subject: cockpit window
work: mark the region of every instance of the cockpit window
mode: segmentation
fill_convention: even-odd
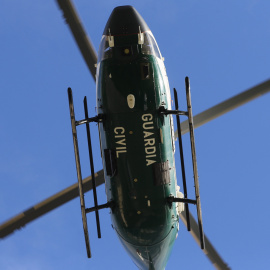
[[[109,45],[109,40],[108,42],[109,37],[104,35],[102,38],[99,49],[98,54],[98,62],[103,61],[101,60],[107,59],[112,57],[112,49]]]
[[[145,32],[144,34],[143,32],[144,38],[144,43],[142,44],[142,48],[141,50],[143,54],[150,55],[154,55],[159,58],[161,59],[161,55],[158,47],[156,42],[154,38],[149,32]]]
[[[127,40],[126,36],[122,37],[114,37],[114,48],[109,46],[109,36],[103,35],[100,45],[98,53],[98,63],[105,59],[112,58],[114,50],[114,54],[117,59],[128,60],[138,55],[140,50],[142,54],[149,55],[153,55],[161,59],[162,58],[158,47],[154,37],[153,36],[150,31],[148,31],[143,33],[143,43],[141,44],[131,42],[130,39],[134,38],[134,36],[129,36],[129,40]]]

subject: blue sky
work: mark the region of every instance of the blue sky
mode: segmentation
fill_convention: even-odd
[[[38,0],[34,1],[2,0],[0,12],[0,94],[0,119],[1,123],[0,136],[0,223],[77,181],[74,158],[66,89],[70,86],[74,92],[75,113],[78,119],[83,118],[82,98],[87,95],[91,115],[95,115],[95,85],[55,2]],[[116,5],[132,4],[144,18],[155,36],[164,57],[171,88],[176,86],[181,99],[180,104],[184,106],[184,76],[190,76],[194,115],[269,78],[270,62],[270,19],[269,15],[270,3],[266,0],[232,1],[214,0],[164,1],[95,1],[78,0],[74,2],[96,49],[97,49],[108,17]],[[269,139],[270,94],[268,94],[225,115],[195,130],[204,224],[205,233],[227,263],[234,269],[265,269],[270,264],[268,191],[270,187],[268,171],[270,146]],[[97,239],[93,214],[88,216],[93,259],[87,260],[80,214],[79,198],[35,221],[0,242],[0,269],[136,269],[120,244],[111,226],[108,210],[101,211],[101,221],[102,239]],[[211,264],[181,223],[179,235],[166,269],[212,269]],[[90,172],[85,144],[85,131],[82,127],[79,131],[79,138],[83,177],[89,176]],[[96,170],[102,169],[96,128],[92,127]],[[193,195],[191,166],[188,166],[189,194]],[[99,187],[98,192],[100,204],[106,201],[104,187]],[[185,136],[185,148],[188,164],[190,155],[188,141]],[[92,195],[86,194],[86,205],[92,205]],[[178,181],[181,186],[180,169],[178,165]]]

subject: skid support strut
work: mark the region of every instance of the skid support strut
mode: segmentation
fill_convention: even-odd
[[[74,150],[77,173],[79,191],[81,208],[83,226],[86,246],[87,254],[88,258],[91,258],[91,253],[87,222],[86,213],[94,211],[96,216],[96,221],[98,238],[101,238],[100,223],[99,218],[99,214],[98,210],[108,207],[112,207],[112,203],[103,204],[103,205],[98,206],[96,187],[94,168],[91,139],[90,134],[90,129],[89,122],[101,122],[103,118],[101,114],[95,117],[88,118],[88,112],[86,96],[84,99],[85,119],[78,121],[75,120],[75,116],[74,109],[72,92],[71,88],[68,88],[68,95],[71,121]],[[82,185],[82,178],[80,161],[77,134],[76,126],[81,125],[86,123],[86,129],[87,135],[90,164],[92,180],[93,193],[94,197],[94,207],[85,209],[85,203],[83,190]]]
[[[96,186],[95,176],[93,159],[92,150],[91,138],[90,133],[90,126],[88,122],[86,124],[86,129],[88,142],[88,146],[90,163],[91,172],[92,178],[93,192],[94,198],[95,212],[96,218],[97,230],[98,238],[101,238],[100,224],[99,215],[98,208],[97,210],[98,203],[97,199]],[[87,99],[85,96],[84,101],[84,106],[85,114],[85,118],[88,119],[88,112]]]
[[[202,218],[201,204],[200,199],[199,186],[197,164],[195,146],[194,128],[192,110],[191,103],[190,86],[188,77],[185,78],[186,91],[187,107],[187,111],[179,111],[178,105],[178,101],[177,92],[175,88],[174,90],[175,104],[176,110],[168,110],[163,107],[160,107],[159,112],[164,115],[172,114],[176,115],[178,134],[179,142],[179,146],[181,165],[183,185],[184,194],[184,198],[167,197],[170,204],[174,202],[181,202],[185,204],[185,209],[187,220],[187,228],[190,232],[190,224],[189,209],[188,204],[195,204],[197,208],[197,213],[198,221],[200,236],[201,247],[203,250],[205,246],[203,229]],[[184,115],[188,117],[190,136],[191,149],[192,157],[193,168],[194,180],[195,192],[196,200],[188,199],[187,192],[186,179],[184,159],[183,150],[181,130],[180,119],[180,115]]]
[[[192,110],[191,102],[190,85],[189,78],[187,77],[185,78],[186,90],[187,103],[188,113],[189,126],[190,134],[191,149],[192,155],[193,168],[194,178],[195,189],[196,201],[197,209],[198,223],[199,227],[201,244],[201,248],[204,249],[205,245],[204,238],[203,226],[202,221],[202,215],[200,198],[199,185],[196,154],[195,145],[194,128]]]
[[[177,124],[177,126],[179,142],[179,147],[181,166],[182,176],[184,195],[184,197],[187,201],[187,192],[186,179],[185,168],[183,150],[182,140],[181,131],[180,116],[178,113],[176,116]],[[190,231],[190,222],[189,209],[188,202],[185,202],[185,208],[187,223],[187,230]],[[174,91],[175,107],[177,111],[178,109],[178,98],[176,89],[174,87]]]

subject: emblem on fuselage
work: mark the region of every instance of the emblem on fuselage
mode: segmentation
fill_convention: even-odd
[[[116,154],[117,158],[119,158],[119,154],[122,153],[126,153],[127,151],[126,144],[125,129],[122,127],[118,127],[114,128],[114,136],[116,140]]]
[[[150,131],[152,130],[153,132],[154,126],[152,119],[153,121],[153,115],[151,114],[143,114],[142,117],[143,123],[142,128],[143,126],[144,141],[144,145],[146,157],[146,166],[148,166],[156,162],[157,161],[153,158],[156,158],[156,145],[155,147],[156,142],[155,140],[154,133]]]

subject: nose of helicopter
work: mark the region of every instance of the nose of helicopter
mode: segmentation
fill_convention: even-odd
[[[139,26],[141,30],[141,32],[149,31],[150,30],[143,18],[141,16],[134,7],[130,6],[120,6],[115,8],[114,9],[111,14],[105,27],[103,35],[110,35],[110,34],[114,36],[119,35],[128,35],[135,34],[139,33]]]

